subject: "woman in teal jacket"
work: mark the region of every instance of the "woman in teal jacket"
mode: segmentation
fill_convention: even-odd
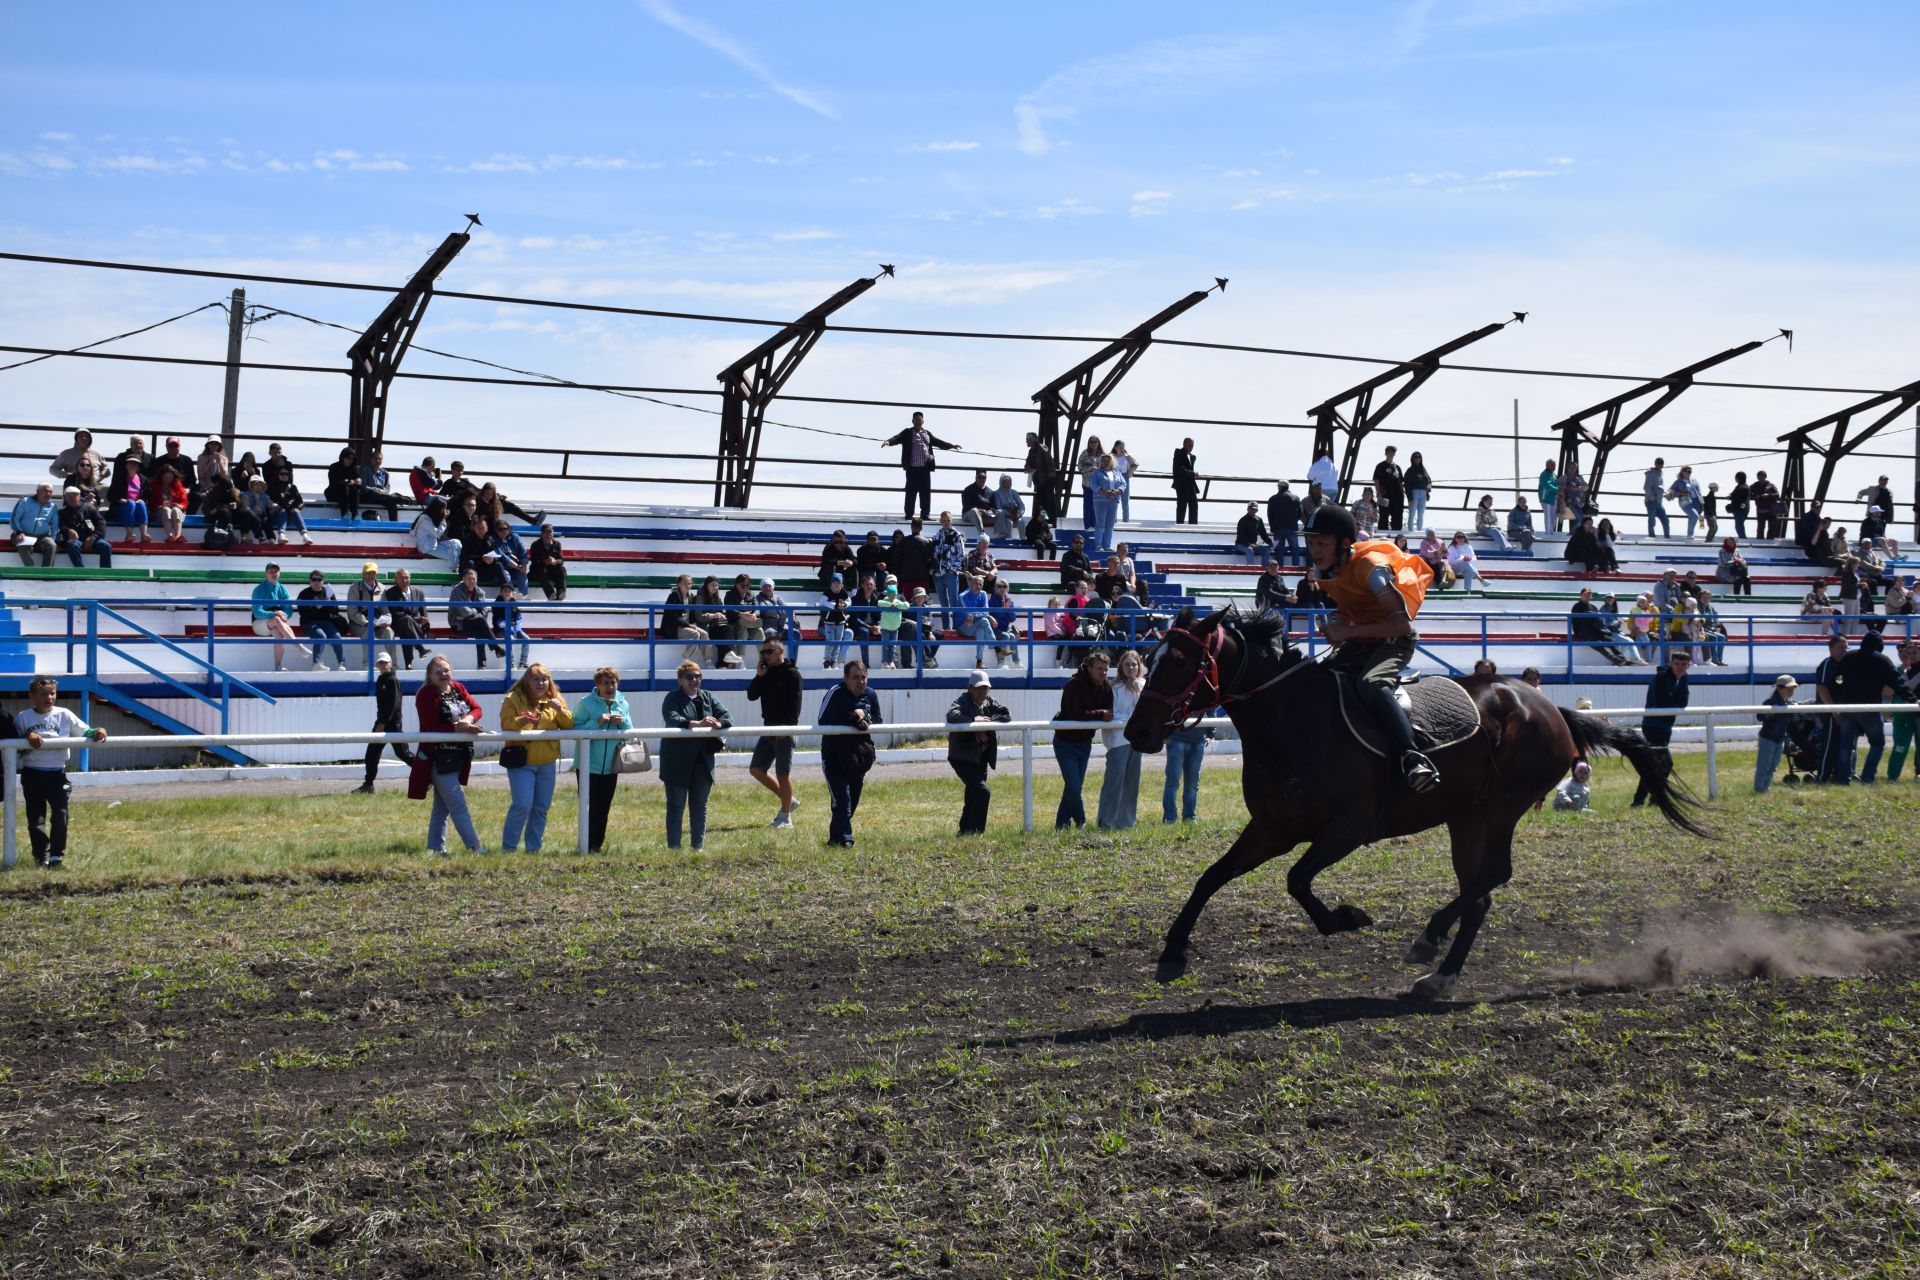
[[[679,849],[683,810],[687,816],[693,850],[703,848],[707,803],[713,782],[714,760],[720,745],[718,738],[666,738],[662,740],[658,768],[666,794],[666,832],[668,849]],[[666,695],[662,705],[663,725],[668,729],[731,728],[731,716],[713,695],[702,688],[703,674],[699,663],[689,660],[679,665],[677,687]]]
[[[589,851],[601,852],[618,777],[616,765],[620,742],[612,739],[576,741],[576,768],[581,769],[589,810]],[[594,689],[582,698],[573,711],[575,728],[608,730],[633,728],[633,723],[627,700],[619,690],[620,675],[613,667],[602,667],[595,672]]]

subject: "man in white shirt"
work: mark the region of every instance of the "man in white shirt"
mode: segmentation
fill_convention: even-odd
[[[71,787],[65,773],[70,749],[44,747],[44,741],[53,738],[87,738],[97,742],[106,740],[106,730],[88,726],[67,709],[56,706],[57,682],[52,676],[35,676],[28,689],[32,707],[13,716],[13,736],[26,739],[31,749],[20,757],[20,786],[25,798],[32,853],[35,863],[54,869],[62,865],[68,833],[68,799]]]

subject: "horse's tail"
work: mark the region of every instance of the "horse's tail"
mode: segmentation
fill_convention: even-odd
[[[1598,717],[1563,708],[1559,709],[1578,750],[1583,754],[1594,752],[1618,752],[1628,760],[1645,783],[1656,807],[1672,826],[1696,835],[1707,836],[1711,834],[1694,819],[1701,803],[1682,782],[1675,777],[1670,752],[1648,741],[1639,730],[1615,726]]]

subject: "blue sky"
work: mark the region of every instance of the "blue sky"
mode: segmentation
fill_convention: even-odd
[[[0,244],[12,249],[395,282],[472,209],[487,226],[444,279],[448,287],[767,316],[793,314],[884,260],[902,268],[845,314],[864,323],[1116,333],[1219,273],[1234,283],[1168,332],[1188,337],[1403,356],[1521,308],[1534,319],[1475,348],[1485,362],[1658,373],[1786,324],[1800,335],[1726,367],[1752,379],[1885,387],[1913,378],[1913,218],[1920,103],[1910,56],[1920,15],[1911,5],[1649,4],[1570,0],[1419,0],[1401,4],[832,6],[649,2],[562,6],[228,6],[16,9],[0,63]],[[755,340],[754,331],[443,302],[433,305],[422,342],[571,377],[711,385],[712,373]],[[1022,405],[1070,348],[833,336],[791,386],[808,393]],[[537,435],[654,448],[711,436],[708,420],[597,395],[402,386],[391,435],[509,442]],[[0,396],[22,418],[202,433],[218,416],[217,376],[64,361],[0,375]],[[1111,404],[1121,411],[1288,420],[1358,376],[1356,366],[1159,350]],[[221,286],[7,265],[0,317],[17,342],[80,343],[221,296]],[[1530,430],[1603,395],[1605,384],[1445,374],[1403,410],[1394,431],[1418,448],[1420,427],[1505,429],[1517,397]],[[1844,397],[1699,390],[1661,420],[1662,437],[1727,449],[1763,443]],[[243,421],[260,430],[331,430],[345,418],[343,385],[257,374],[243,388]],[[1221,473],[1299,474],[1302,437],[1223,428],[1201,438]],[[250,357],[339,362],[343,335],[278,322],[258,328]],[[346,323],[376,310],[365,296],[260,286],[249,297]],[[788,406],[775,417],[871,437],[897,428],[899,412]],[[219,356],[220,321],[205,315],[140,339],[133,349]],[[1492,479],[1512,469],[1505,446],[1431,442],[1453,476]],[[1015,451],[1017,419],[952,416],[945,425],[991,454]],[[855,441],[773,432],[768,451],[870,457]],[[1185,429],[1141,425],[1135,449],[1160,456]]]

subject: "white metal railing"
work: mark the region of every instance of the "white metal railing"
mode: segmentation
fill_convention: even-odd
[[[330,745],[363,747],[375,743],[505,745],[540,740],[571,742],[721,738],[729,736],[947,735],[972,729],[942,723],[882,724],[866,729],[843,726],[739,726],[723,730],[686,730],[651,727],[616,730],[491,731],[479,734],[367,732],[288,734],[146,735],[106,739],[44,738],[43,747],[98,750],[176,747]],[[1905,704],[1808,704],[1673,708],[1596,708],[1581,714],[1602,717],[1700,718],[1704,723],[1709,799],[1719,798],[1716,720],[1736,716],[1883,714],[1890,711],[1920,714]],[[1115,726],[1101,721],[1014,721],[992,724],[991,732],[1019,734],[1022,758],[1023,831],[1033,831],[1035,732],[1064,730],[1106,730]],[[0,772],[4,781],[4,833],[0,843],[0,869],[11,869],[16,862],[20,753],[33,750],[24,739],[0,740]],[[588,809],[583,796],[578,808],[577,836],[580,853],[588,850]],[[1211,717],[1198,722],[1208,728],[1232,727],[1227,717]]]

